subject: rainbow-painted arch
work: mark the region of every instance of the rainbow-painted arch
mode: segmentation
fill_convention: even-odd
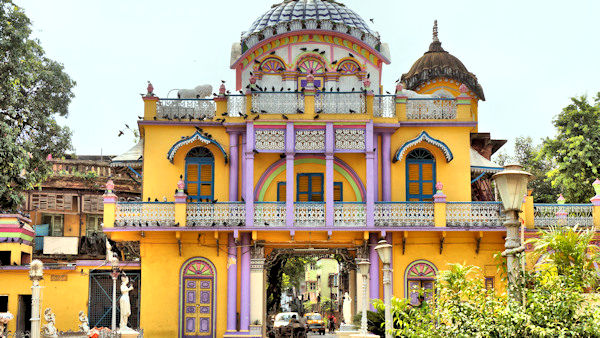
[[[286,167],[286,159],[280,159],[267,168],[260,178],[255,189],[254,197],[256,201],[263,201],[268,188],[279,174],[285,171]],[[361,202],[365,200],[366,192],[364,185],[354,170],[346,163],[340,159],[334,157],[334,170],[344,177],[349,183],[357,198],[357,202]],[[297,155],[294,161],[294,165],[305,164],[320,164],[324,166],[326,165],[324,156],[307,154],[308,155]]]

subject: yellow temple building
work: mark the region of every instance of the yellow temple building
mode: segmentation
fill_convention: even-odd
[[[391,74],[399,79],[395,88],[384,89],[381,82],[383,67],[391,62],[389,48],[358,14],[339,2],[328,0],[287,0],[274,5],[253,22],[231,49],[231,68],[236,74],[236,83],[221,83],[215,92],[207,85],[180,91],[177,98],[158,98],[151,83],[143,97],[144,115],[138,122],[141,138],[138,154],[130,154],[132,161],[142,161],[142,201],[123,201],[109,181],[104,198],[103,232],[113,241],[139,242],[140,261],[119,263],[126,269],[138,269],[140,278],[137,321],[148,337],[262,337],[266,332],[268,309],[266,284],[270,270],[277,261],[293,255],[336,256],[340,264],[340,288],[351,295],[353,315],[362,307],[362,283],[355,263],[360,260],[369,261],[368,299],[383,298],[382,265],[374,248],[382,239],[392,245],[392,295],[418,303],[417,288],[433,290],[437,272],[456,262],[480,267],[487,287],[504,289],[493,255],[504,250],[506,230],[503,226],[501,203],[497,201],[490,177],[503,169],[489,159],[505,142],[478,130],[478,102],[486,99],[481,84],[462,62],[443,48],[434,24],[433,40],[405,74]],[[110,269],[81,264],[60,273],[69,279],[61,284],[46,277],[42,307],[54,307],[59,329],[76,329],[77,311],[92,309],[90,269]],[[531,195],[524,198],[522,221],[526,236],[557,221],[564,210],[566,224],[600,224],[600,213],[591,205],[534,205]],[[28,291],[26,270],[0,270],[0,278],[10,297]],[[9,298],[9,311],[18,312],[17,301]],[[68,296],[74,300],[68,304],[56,298]]]

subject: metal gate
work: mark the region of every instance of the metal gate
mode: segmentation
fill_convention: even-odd
[[[112,294],[113,282],[109,271],[90,272],[89,305],[88,314],[90,327],[111,327],[112,305]],[[139,328],[139,314],[141,278],[140,271],[131,271],[127,270],[125,272],[129,278],[134,288],[129,294],[131,306],[131,316],[129,317],[128,326],[135,329]],[[119,326],[120,313],[118,304],[121,293],[120,290],[121,281],[119,277],[116,286],[117,291],[116,293],[117,309],[116,316],[117,320],[116,325]]]

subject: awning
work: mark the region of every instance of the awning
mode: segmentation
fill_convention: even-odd
[[[138,143],[126,152],[113,158],[111,161],[110,166],[115,167],[129,167],[136,168],[142,167],[143,147],[143,143],[144,145],[143,139],[140,139]]]
[[[474,149],[470,147],[471,171],[473,173],[496,173],[502,171],[503,167],[487,159],[480,154]]]

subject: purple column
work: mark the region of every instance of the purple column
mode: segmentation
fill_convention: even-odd
[[[246,226],[250,227],[254,225],[254,178],[254,129],[253,124],[249,122],[247,125],[246,136],[246,147],[245,152],[246,158],[244,170],[245,174],[245,184],[244,188],[245,194],[246,216]]]
[[[326,197],[325,201],[326,205],[326,227],[334,227],[334,134],[333,123],[330,122],[326,124],[325,156],[326,164],[326,173],[325,177],[326,181]]]
[[[391,246],[392,244],[392,251],[390,263],[390,269],[392,269],[391,273],[390,274],[391,290],[392,292],[391,293],[393,296],[393,286],[394,288],[393,279],[394,276],[393,269],[394,254],[393,251],[394,251],[393,244],[393,233],[391,232],[387,232],[386,235],[386,240]]]
[[[236,332],[236,324],[237,278],[237,249],[234,238],[232,233],[228,233],[228,249],[227,272],[227,331]]]
[[[229,201],[238,201],[238,169],[239,171],[238,162],[238,132],[231,132],[230,135],[230,148],[229,146],[230,154],[229,179]]]
[[[287,227],[293,227],[294,223],[294,191],[295,187],[294,170],[295,146],[295,136],[293,123],[288,122],[286,126],[285,148],[286,154],[286,223]]]
[[[378,241],[378,237],[376,233],[370,233],[369,244],[369,258],[371,266],[370,265],[369,298],[372,299],[379,299],[379,289],[380,285],[379,280],[379,258],[378,254],[375,250],[375,246],[377,245]],[[370,310],[373,311],[375,310],[372,304],[370,306]]]
[[[245,198],[246,200],[244,186],[245,188],[245,167],[246,159],[245,152],[246,138],[246,134],[242,132],[242,143],[239,147],[242,155],[241,158],[241,166],[242,170],[241,171],[241,185],[240,183],[241,189],[240,193],[241,197],[245,200]]]
[[[240,304],[240,332],[249,331],[250,317],[250,246],[250,233],[241,233],[241,258],[240,262],[241,266],[241,272],[240,281],[241,285]]]
[[[366,203],[365,207],[366,215],[366,227],[374,227],[374,221],[375,181],[374,155],[373,146],[373,125],[372,121],[368,121],[366,125],[366,133],[365,137],[366,149],[365,155],[366,159]]]
[[[390,146],[391,134],[389,133],[383,133],[382,136],[382,168],[381,172],[382,176],[382,201],[391,201],[391,160],[390,162],[391,152]]]
[[[379,201],[379,175],[380,171],[379,160],[378,148],[379,150],[378,134],[374,132],[373,136],[373,140],[374,156],[373,160],[374,166],[374,199],[375,201]]]

